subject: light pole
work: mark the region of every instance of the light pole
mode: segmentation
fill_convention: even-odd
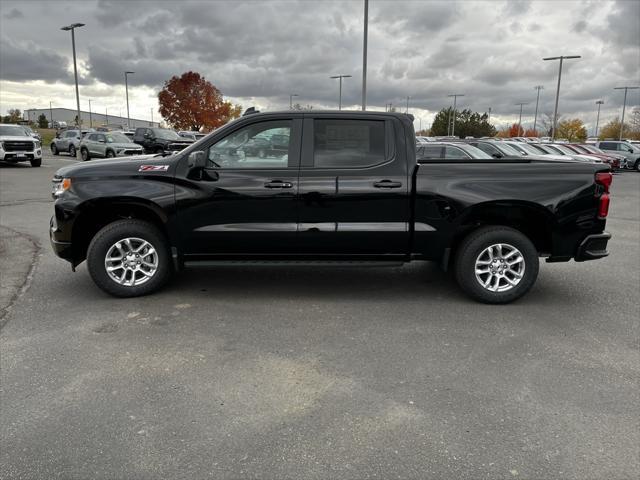
[[[51,128],[54,128],[54,123],[52,111],[52,103],[50,100],[50,114]]]
[[[615,87],[614,90],[623,90],[625,91],[624,95],[623,106],[621,122],[619,140],[621,141],[623,136],[624,124],[624,119],[626,107],[626,103],[627,93],[628,90],[632,90],[639,89],[640,87],[635,86],[633,87],[626,86],[624,87]]]
[[[89,106],[90,122],[89,128],[92,128],[92,116],[91,103],[91,99],[88,100]]]
[[[366,86],[367,64],[367,50],[368,28],[368,0],[364,0],[364,20],[363,43],[363,60],[362,83],[362,110],[365,111],[366,109]]]
[[[555,60],[560,60],[559,65],[559,71],[555,104],[553,121],[552,134],[552,140],[555,140],[557,123],[557,114],[559,98],[561,79],[563,60],[566,59],[577,59],[582,57],[574,54],[573,56],[565,56],[551,57],[543,58],[544,61]]]
[[[492,108],[493,107],[489,107],[488,110],[488,116],[487,123],[490,123]]]
[[[128,74],[133,74],[136,72],[130,71],[126,71],[124,72],[125,80],[126,99],[127,113],[127,122],[128,130],[130,130],[131,129],[130,124],[129,101],[128,96],[128,77],[127,79]]]
[[[412,97],[408,96],[406,98],[406,109],[405,113],[408,114],[409,104],[409,99]]]
[[[109,108],[105,107],[105,122],[108,126],[109,121],[108,123],[108,109]]]
[[[597,105],[597,117],[596,121],[595,132],[594,136],[597,137],[598,135],[599,118],[600,114],[601,105],[605,103],[604,102],[603,100],[599,100],[595,102]]]
[[[290,109],[291,111],[293,107],[292,100],[293,97],[297,97],[300,95],[296,94],[291,94],[289,95],[290,99]]]
[[[72,44],[73,58],[74,69],[75,85],[77,108],[77,118],[79,128],[81,124],[79,95],[78,80],[76,59],[75,40],[75,36],[74,32],[75,28],[82,27],[86,25],[82,23],[75,23],[68,26],[62,27],[61,30],[66,31],[71,31]]]
[[[520,106],[520,110],[518,126],[518,136],[520,136],[520,132],[522,131],[521,123],[523,107],[524,105],[528,105],[528,102],[520,102],[522,103],[517,103],[514,105],[518,105]],[[523,134],[524,136],[524,131]]]
[[[537,132],[536,128],[537,126],[537,119],[539,100],[540,96],[540,92],[544,87],[541,85],[539,85],[534,87],[537,91],[536,107],[535,108],[534,123],[533,130]]]
[[[153,128],[153,108],[150,109],[151,115],[151,125]]]
[[[342,86],[342,82],[343,78],[350,78],[353,76],[349,75],[335,75],[337,76],[332,76],[329,78],[334,79],[339,79],[339,110],[341,110],[341,106]]]
[[[451,94],[447,96],[449,97],[453,97],[454,98],[453,109],[453,116],[452,121],[451,136],[455,136],[455,127],[456,111],[456,107],[457,97],[461,97],[466,95],[462,94]]]

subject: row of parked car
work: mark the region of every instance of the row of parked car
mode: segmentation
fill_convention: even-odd
[[[599,141],[594,144],[537,142],[533,139],[516,138],[508,139],[487,138],[477,139],[446,139],[425,141],[417,137],[416,145],[419,159],[458,159],[462,160],[471,159],[510,158],[516,157],[541,156],[549,160],[569,160],[597,163],[606,163],[614,170],[631,169],[640,171],[640,145],[631,142],[610,140],[604,141]]]
[[[109,158],[148,154],[163,154],[179,151],[190,145],[205,135],[198,132],[179,132],[169,129],[150,127],[140,127],[130,131],[88,129],[84,130],[74,129],[61,131],[51,144],[51,151],[55,156],[65,152],[74,157],[79,153],[82,160],[86,161],[95,158]]]

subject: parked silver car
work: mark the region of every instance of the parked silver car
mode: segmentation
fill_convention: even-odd
[[[59,137],[55,138],[51,143],[50,147],[53,155],[58,155],[59,153],[68,152],[70,156],[75,157],[81,140],[83,136],[94,131],[93,129],[89,130],[85,130],[69,129],[71,130],[66,130],[60,133]]]
[[[597,143],[596,146],[606,153],[613,153],[623,155],[627,160],[626,164],[628,169],[634,169],[640,172],[640,147],[625,141],[619,141],[605,140]]]
[[[96,157],[103,158],[110,158],[144,154],[143,149],[140,145],[134,143],[124,134],[120,132],[97,132],[86,135],[81,141],[79,146],[81,158],[84,162]]]

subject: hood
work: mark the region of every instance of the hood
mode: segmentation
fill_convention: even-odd
[[[72,165],[61,168],[56,172],[56,176],[72,178],[88,177],[139,176],[149,175],[160,176],[165,175],[173,170],[180,157],[173,155],[161,155],[151,154],[122,158],[93,160]],[[143,166],[150,166],[158,168],[156,169],[151,168],[145,172],[139,170]]]
[[[38,139],[34,139],[34,137],[26,135],[22,136],[0,136],[0,141],[35,141]]]
[[[119,143],[115,142],[117,143],[110,143],[106,144],[106,145],[119,149],[133,149],[142,150],[142,146],[138,144],[130,142],[128,143]]]

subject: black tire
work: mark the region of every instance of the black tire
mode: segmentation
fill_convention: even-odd
[[[636,171],[640,172],[640,159],[636,160],[634,167]]]
[[[50,148],[53,155],[55,156],[59,155],[59,152],[55,143],[51,143]]]
[[[69,152],[70,156],[74,157],[75,158],[77,154],[76,149],[74,145],[71,145],[69,148]]]
[[[154,151],[155,154],[164,154],[164,149],[161,147],[157,147]]]
[[[111,150],[107,150],[106,154],[106,158],[115,158],[115,153]]]
[[[88,149],[84,148],[81,148],[80,153],[82,161],[87,161],[91,159]]]
[[[42,159],[41,158],[37,159],[30,160],[31,167],[40,167],[42,163]]]
[[[471,232],[462,242],[457,249],[454,268],[456,280],[461,289],[472,298],[483,303],[494,304],[504,304],[509,303],[521,297],[529,291],[536,281],[539,269],[539,262],[538,253],[534,245],[524,234],[512,228],[503,226],[487,226]],[[522,277],[515,286],[504,285],[505,291],[491,291],[479,282],[489,277],[489,273],[479,278],[476,274],[476,262],[481,258],[481,254],[491,246],[498,244],[505,244],[520,251],[524,264],[517,267],[523,269]],[[505,274],[502,279],[497,279],[498,285],[506,283]],[[515,277],[509,273],[509,279],[513,281]],[[487,264],[487,270],[491,267]],[[497,267],[500,268],[499,261]]]
[[[170,279],[173,269],[167,241],[164,235],[153,225],[144,221],[132,219],[127,219],[114,222],[101,229],[93,238],[89,246],[87,256],[87,264],[90,275],[97,286],[108,294],[118,297],[135,297],[149,294],[158,290]],[[157,253],[158,265],[154,275],[143,284],[131,286],[125,286],[110,277],[105,266],[105,257],[113,245],[127,238],[136,238],[148,241]]]

